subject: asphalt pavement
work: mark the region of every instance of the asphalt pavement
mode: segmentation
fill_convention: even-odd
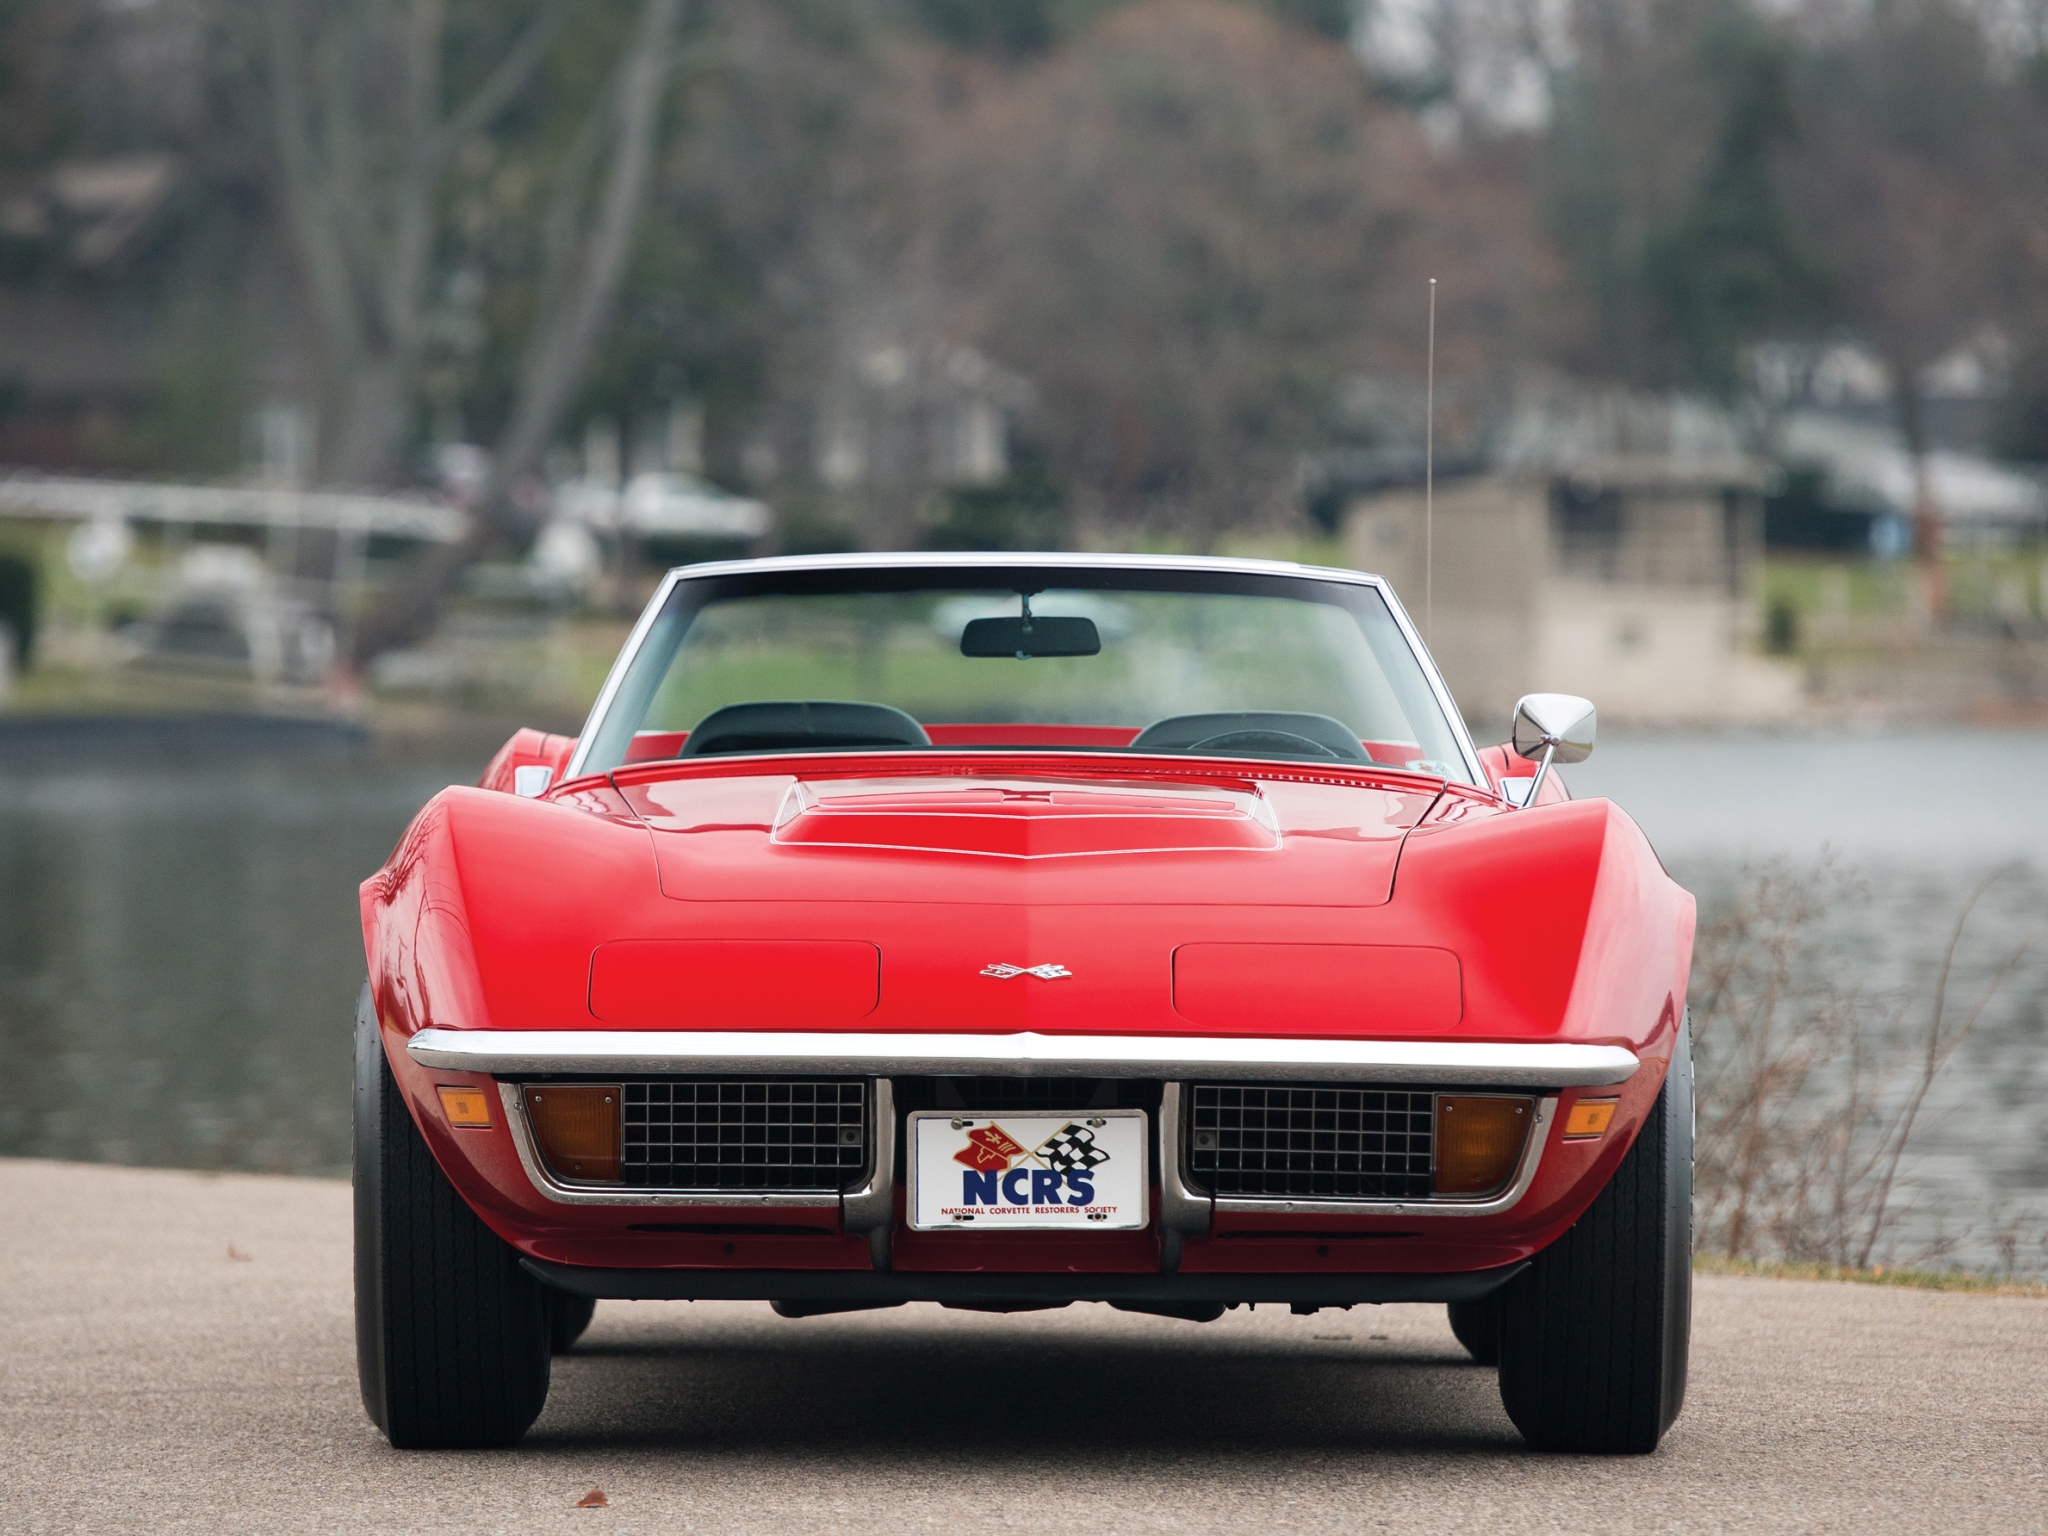
[[[996,1317],[924,1306],[790,1322],[757,1303],[602,1303],[585,1342],[557,1363],[548,1409],[516,1452],[393,1453],[363,1416],[353,1374],[347,1185],[332,1181],[191,1174],[15,1160],[0,1166],[0,1532],[132,1531],[768,1532],[940,1530],[970,1536],[1154,1532],[1889,1531],[1994,1533],[2048,1531],[2048,1301],[1746,1278],[1700,1279],[1689,1403],[1658,1455],[1627,1460],[1545,1456],[1524,1450],[1499,1405],[1492,1374],[1465,1359],[1436,1306],[1362,1307],[1298,1318],[1271,1306],[1198,1325],[1087,1307]],[[606,1506],[576,1507],[595,1488]]]

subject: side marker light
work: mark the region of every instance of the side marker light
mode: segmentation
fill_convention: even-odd
[[[1563,1134],[1568,1139],[1594,1139],[1606,1133],[1618,1106],[1618,1098],[1582,1099],[1574,1104],[1567,1116]]]
[[[459,1128],[489,1128],[492,1124],[488,1096],[483,1089],[469,1086],[437,1085],[437,1091],[446,1119],[451,1126]]]

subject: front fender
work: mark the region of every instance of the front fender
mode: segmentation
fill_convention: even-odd
[[[1408,835],[1397,867],[1393,904],[1412,931],[1432,933],[1461,956],[1465,977],[1464,1029],[1489,1038],[1559,1038],[1642,1048],[1671,1028],[1657,1023],[1667,1004],[1682,999],[1690,959],[1694,899],[1665,874],[1636,824],[1610,801],[1595,798],[1423,827]]]

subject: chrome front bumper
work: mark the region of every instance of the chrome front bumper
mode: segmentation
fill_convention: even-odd
[[[1629,1080],[1640,1062],[1623,1047],[1578,1044],[1257,1039],[1235,1037],[1097,1036],[649,1031],[514,1031],[429,1028],[414,1034],[405,1046],[411,1058],[425,1067],[502,1074],[686,1075],[815,1073],[854,1076],[1061,1076],[1177,1079],[1220,1077],[1250,1081],[1415,1083],[1438,1086],[1546,1089],[1613,1086]]]
[[[1614,1086],[1629,1079],[1640,1064],[1632,1052],[1615,1046],[1457,1042],[1306,1041],[1200,1037],[843,1034],[575,1031],[476,1031],[428,1029],[408,1040],[407,1051],[421,1066],[509,1075],[831,1074],[869,1077],[873,1083],[874,1139],[869,1175],[860,1187],[840,1194],[599,1189],[566,1185],[551,1177],[536,1150],[518,1087],[500,1084],[501,1103],[523,1168],[541,1195],[563,1204],[656,1207],[839,1206],[844,1231],[867,1237],[876,1269],[887,1270],[895,1212],[893,1076],[1109,1076],[1159,1079],[1163,1084],[1158,1129],[1162,1270],[1173,1273],[1185,1238],[1209,1236],[1217,1214],[1290,1213],[1345,1216],[1468,1217],[1496,1215],[1513,1207],[1527,1192],[1554,1133],[1558,1088]],[[1513,1180],[1499,1194],[1480,1200],[1437,1199],[1417,1201],[1249,1198],[1203,1194],[1187,1185],[1180,1155],[1184,1082],[1205,1076],[1257,1081],[1414,1083],[1536,1091],[1535,1118]]]

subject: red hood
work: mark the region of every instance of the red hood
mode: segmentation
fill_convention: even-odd
[[[1386,903],[1402,837],[1424,817],[1437,795],[1425,787],[1300,779],[971,772],[851,776],[777,772],[650,777],[618,785],[628,807],[653,830],[662,891],[678,900],[929,902],[941,887],[946,900],[965,903],[1202,905],[1259,903],[1351,907]]]
[[[1610,1019],[1654,1018],[1664,997],[1618,999],[1573,986],[1583,946],[1640,945],[1642,921],[1689,934],[1690,903],[1660,875],[1638,831],[1603,801],[1503,815],[1495,804],[1418,779],[1264,766],[1239,775],[1190,773],[1183,763],[954,759],[880,763],[668,764],[570,784],[544,801],[467,788],[437,796],[363,895],[366,939],[380,1004],[398,1027],[820,1029],[1408,1036],[1461,1027],[1489,1037],[1526,1038],[1558,1030],[1580,997],[1569,1031],[1581,1039],[1613,1035]]]

